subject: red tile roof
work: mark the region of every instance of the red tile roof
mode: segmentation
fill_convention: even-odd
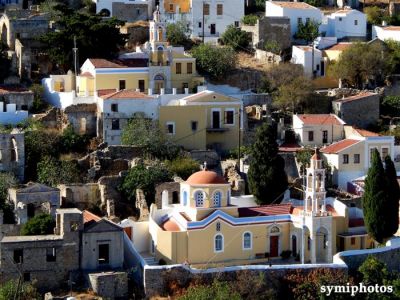
[[[336,44],[324,50],[341,51],[342,51],[348,48],[354,44],[350,42],[343,42]]]
[[[96,221],[96,222],[102,219],[98,216],[90,212],[90,211],[85,210],[82,212],[84,223],[86,223],[92,221]]]
[[[239,207],[238,209],[239,217],[248,217],[263,216],[276,215],[291,214],[293,207],[289,204],[277,204],[273,205],[266,205],[254,207]]]
[[[161,226],[163,230],[168,231],[181,231],[178,225],[174,220],[170,218],[171,219],[166,220]]]
[[[284,143],[279,146],[279,151],[282,152],[295,152],[302,149],[300,145],[296,143]]]
[[[89,72],[85,72],[81,74],[78,76],[85,77],[93,77],[93,75]]]
[[[356,95],[351,96],[339,99],[334,100],[335,102],[339,102],[344,103],[353,101],[360,100],[366,97],[377,95],[376,93],[368,92],[363,92]]]
[[[341,125],[343,124],[340,120],[339,118],[332,114],[301,114],[296,116],[306,125]]]
[[[109,99],[154,99],[153,97],[149,96],[148,95],[141,92],[138,92],[134,90],[120,90],[107,95],[102,96],[102,97],[104,100]]]
[[[368,137],[381,136],[380,134],[373,132],[367,130],[354,128],[355,131],[359,134],[364,137]]]
[[[33,93],[31,91],[23,87],[12,85],[9,86],[5,85],[4,86],[0,86],[0,94],[5,94],[19,92],[29,92]]]
[[[116,92],[118,90],[114,89],[99,89],[101,90],[97,90],[97,93],[99,97],[111,94]]]
[[[343,150],[361,141],[359,140],[349,139],[345,139],[338,142],[332,144],[319,150],[323,153],[330,154],[334,154],[338,153]]]
[[[206,170],[202,170],[194,173],[186,180],[186,183],[191,184],[197,185],[198,184],[202,185],[207,184],[227,184],[227,183],[224,177],[220,176],[215,172]]]
[[[336,211],[330,204],[326,205],[326,211],[331,213],[332,216],[339,216],[339,215]],[[303,206],[299,207],[294,207],[292,213],[294,215],[301,215],[304,210]]]
[[[315,7],[308,4],[304,2],[295,2],[277,1],[272,1],[270,2],[284,8],[302,9],[316,9]]]
[[[400,26],[389,26],[385,27],[382,27],[383,30],[394,31],[400,31]]]
[[[93,65],[96,68],[124,68],[127,67],[123,64],[119,62],[114,62],[109,60],[103,59],[90,58],[89,60]]]

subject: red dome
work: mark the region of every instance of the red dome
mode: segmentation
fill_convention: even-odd
[[[202,170],[197,172],[193,174],[187,179],[186,183],[191,184],[198,185],[198,184],[202,185],[211,184],[225,184],[227,183],[225,179],[221,176],[220,176],[215,172],[206,170]]]

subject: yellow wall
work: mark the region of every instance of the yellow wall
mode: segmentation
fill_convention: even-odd
[[[200,83],[204,81],[205,80],[198,80],[195,59],[191,59],[179,60],[174,59],[174,60],[171,66],[171,71],[172,87],[178,88],[182,88],[183,87],[183,83],[187,83],[189,88],[192,89],[196,87]],[[176,74],[176,66],[177,62],[181,64],[181,74]],[[192,64],[192,73],[190,74],[187,73],[188,69],[187,64],[188,66],[188,62]]]
[[[160,227],[157,232],[157,238],[158,240],[156,250],[156,255],[157,259],[163,259],[169,264],[177,262],[183,263],[183,262],[187,261],[188,256],[187,251],[187,232],[173,232],[163,231]]]
[[[164,10],[169,13],[175,13],[176,11],[176,6],[178,6],[179,4],[180,9],[180,13],[188,13],[190,9],[190,4],[189,0],[165,0],[164,3]],[[173,5],[173,9],[171,11],[170,7],[171,3]]]
[[[339,57],[343,51],[339,50],[324,50],[324,56],[328,58],[330,62],[331,61],[336,61],[340,58]]]
[[[148,84],[148,72],[145,73],[135,73],[113,74],[96,74],[96,90],[107,89],[119,89],[119,80],[125,80],[126,84],[126,89],[135,89],[139,88],[139,80],[145,80],[145,89],[148,89],[149,85]]]
[[[79,91],[78,95],[81,96],[93,96],[94,94],[94,78],[86,77],[78,77],[78,81]]]

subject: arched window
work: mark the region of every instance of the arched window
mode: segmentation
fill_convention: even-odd
[[[216,207],[220,207],[221,205],[221,200],[222,196],[221,192],[218,191],[213,194],[213,206]]]
[[[187,191],[183,191],[183,205],[186,206],[187,204],[187,200],[188,194],[187,196]]]
[[[15,138],[13,137],[10,142],[10,155],[11,159],[9,160],[14,161],[18,161],[17,143],[16,142]]]
[[[251,249],[252,247],[252,234],[249,232],[245,232],[243,235],[243,249]]]
[[[196,203],[196,207],[203,207],[204,203],[204,193],[201,191],[196,191],[194,195],[194,196]]]
[[[215,236],[214,247],[215,252],[223,252],[223,236],[222,234],[218,234]]]

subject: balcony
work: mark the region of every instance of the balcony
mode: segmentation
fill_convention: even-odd
[[[210,127],[205,130],[208,132],[213,133],[213,132],[217,133],[221,133],[225,132],[229,130],[229,128],[215,127]]]

